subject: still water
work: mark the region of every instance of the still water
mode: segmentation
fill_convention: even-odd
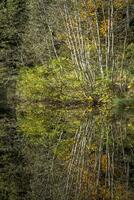
[[[0,114],[0,154],[1,158],[0,163],[0,199],[3,200],[97,200],[130,200],[134,199],[134,113],[117,113],[104,109],[93,111],[94,110],[80,108],[74,109],[65,109],[48,108],[41,104],[35,104],[33,105],[17,105],[15,109],[9,113],[4,115]]]

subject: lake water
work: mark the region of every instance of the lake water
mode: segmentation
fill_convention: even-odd
[[[97,200],[130,200],[134,200],[134,114],[129,112],[125,113],[115,113],[104,108],[97,110],[82,108],[73,109],[73,108],[49,108],[41,104],[31,104],[27,105],[16,105],[16,108],[7,113],[0,115],[0,173],[0,199],[3,200]]]

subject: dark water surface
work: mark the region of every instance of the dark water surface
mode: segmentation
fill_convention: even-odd
[[[0,114],[0,157],[0,200],[93,200],[97,199],[104,200],[134,200],[134,113],[124,113],[116,114],[103,108],[102,110],[98,111],[87,110],[82,108],[76,109],[63,109],[47,108],[43,105],[39,104],[33,105],[18,105],[15,110],[4,115]]]

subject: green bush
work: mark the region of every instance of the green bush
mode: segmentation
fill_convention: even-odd
[[[43,97],[43,93],[45,88],[45,81],[46,81],[44,77],[45,71],[45,67],[41,66],[42,67],[37,67],[37,66],[33,68],[26,68],[24,67],[20,69],[18,78],[17,83],[17,96],[22,99],[32,99],[30,100],[41,99]]]
[[[62,58],[58,59],[54,59],[50,62],[48,66],[36,66],[31,68],[25,67],[20,68],[19,73],[19,75],[17,81],[17,95],[20,99],[27,100],[41,100],[47,98],[65,100],[76,99],[80,99],[84,98],[84,93],[82,89],[83,85],[83,82],[77,79],[76,76],[75,72],[70,65],[70,63],[65,58]]]

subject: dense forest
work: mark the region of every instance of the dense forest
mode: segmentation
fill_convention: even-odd
[[[0,0],[0,200],[134,200],[134,195],[134,0]]]
[[[14,91],[15,98],[25,101],[43,100],[49,102],[73,102],[78,103],[82,102],[88,104],[96,105],[111,102],[112,98],[120,97],[124,99],[116,99],[117,103],[125,105],[126,100],[128,104],[133,104],[134,77],[133,79],[134,69],[134,5],[132,0],[111,0],[107,1],[95,0],[57,0],[59,1],[51,0],[45,1],[41,0],[37,1],[33,0],[4,0],[0,2],[0,45],[1,56],[0,60],[1,72],[1,80],[4,80],[4,86],[1,83],[1,93],[3,93],[3,98],[9,98],[2,88],[6,87],[8,91],[8,95]]]

